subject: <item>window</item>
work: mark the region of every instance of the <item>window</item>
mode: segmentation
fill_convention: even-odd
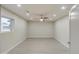
[[[0,31],[3,32],[11,32],[12,30],[13,24],[13,20],[9,18],[5,17],[1,17],[0,24]]]

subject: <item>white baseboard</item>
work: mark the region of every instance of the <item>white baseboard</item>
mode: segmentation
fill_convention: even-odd
[[[14,48],[25,40],[27,40],[25,39],[23,40],[22,40],[17,43],[7,50],[1,53],[2,54],[8,54],[8,52],[12,50]]]
[[[55,37],[29,37],[26,39],[40,39],[38,38],[43,39],[51,39]]]
[[[59,40],[58,40],[55,38],[57,41],[67,48],[68,48],[70,47],[66,45]]]

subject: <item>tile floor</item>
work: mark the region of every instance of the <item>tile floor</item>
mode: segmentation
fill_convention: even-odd
[[[17,46],[7,54],[64,54],[69,53],[69,49],[65,47],[60,43],[58,41],[54,39],[28,39],[26,40]]]

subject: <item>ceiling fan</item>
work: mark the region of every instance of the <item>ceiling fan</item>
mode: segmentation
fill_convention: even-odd
[[[43,15],[39,15],[41,16],[40,21],[44,21],[48,19],[48,17]]]
[[[47,14],[31,14],[39,17],[40,17],[40,21],[44,21],[48,19],[47,15],[46,17]],[[30,13],[27,9],[26,14],[28,17],[30,14]]]

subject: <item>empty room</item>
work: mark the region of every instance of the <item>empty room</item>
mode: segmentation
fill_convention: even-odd
[[[70,31],[69,27],[70,29],[70,20],[69,16],[70,16],[69,12],[74,5],[75,4],[3,4],[1,5],[0,6],[1,13],[0,28],[0,53],[3,54],[61,54],[66,53],[64,54],[70,53],[71,49],[70,51],[71,46],[71,41],[69,35],[70,35]],[[72,51],[74,48],[76,47],[72,47]],[[77,46],[73,44],[72,44],[73,46]],[[71,30],[72,32],[75,30]],[[71,25],[73,25],[72,23],[74,22],[72,22]],[[72,29],[74,29],[73,26]],[[73,37],[72,35],[71,38]],[[74,44],[74,41],[73,42]]]

